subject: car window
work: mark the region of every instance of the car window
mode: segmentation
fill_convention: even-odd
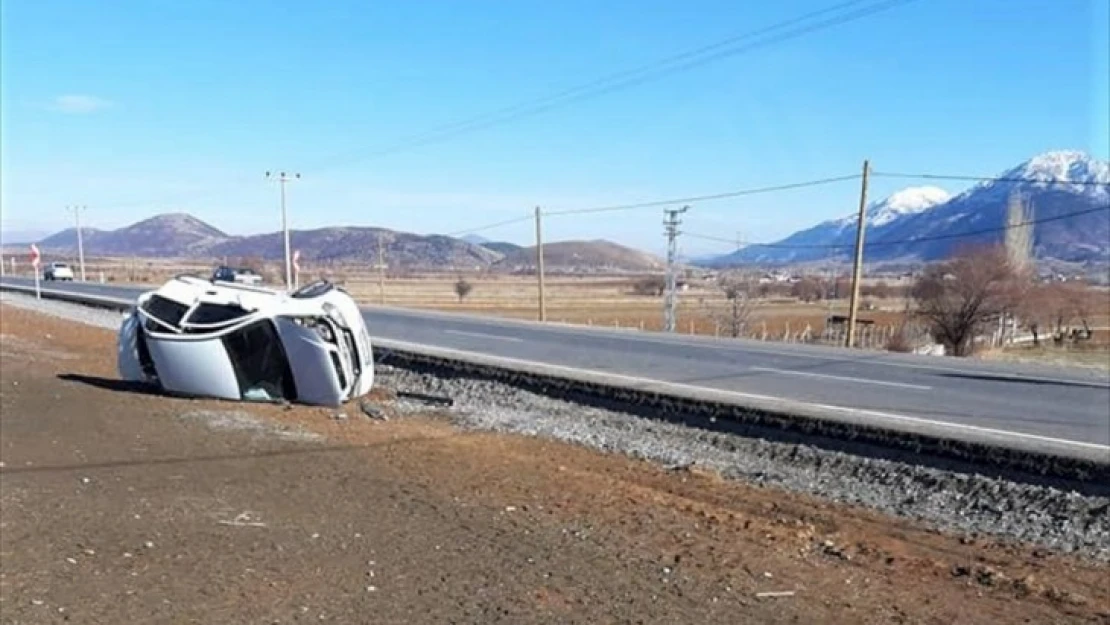
[[[286,399],[291,401],[296,399],[295,382],[279,336],[272,322],[268,320],[261,320],[229,334],[222,339],[235,373],[243,399]]]
[[[189,315],[188,322],[194,324],[214,324],[229,321],[246,316],[250,313],[237,305],[201,304]]]
[[[143,309],[152,316],[174,327],[179,327],[182,318],[187,311],[188,307],[180,303],[168,299],[158,295],[152,295],[148,301],[142,305]],[[146,330],[155,332],[164,331],[165,329],[153,322],[148,320],[146,324]]]

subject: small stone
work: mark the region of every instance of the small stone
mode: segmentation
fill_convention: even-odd
[[[41,600],[37,599],[32,599],[31,601],[32,605],[39,606],[43,605],[45,603]]]
[[[66,557],[66,562],[70,564],[74,565],[78,564],[76,559],[71,557]]]
[[[147,549],[151,549],[155,546],[153,542],[151,541],[148,541],[144,542],[144,547]]]
[[[360,401],[359,408],[367,418],[384,421],[388,421],[388,417],[380,406],[369,400],[365,399]]]
[[[348,416],[343,412],[336,412],[331,415],[332,420],[347,420]]]
[[[129,552],[124,552],[123,555],[124,558],[132,558],[133,556],[133,554]]]
[[[516,511],[516,507],[514,506],[506,506],[505,509],[506,512],[512,512]]]
[[[85,555],[92,556],[96,553],[94,549],[88,548],[90,549],[84,549],[83,552]]]
[[[82,484],[89,484],[91,481],[91,479],[87,477],[81,477],[80,480]]]
[[[377,589],[377,587],[372,585],[368,585],[370,586],[366,586],[366,591],[369,592],[375,592]]]

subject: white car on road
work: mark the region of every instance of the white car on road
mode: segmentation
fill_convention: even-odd
[[[361,312],[348,293],[326,281],[314,282],[292,293],[245,285],[179,275],[154,291],[142,293],[120,329],[118,339],[118,373],[125,380],[152,384],[171,394],[240,400],[300,402],[305,404],[335,406],[370,392],[374,375],[371,341]]]
[[[63,262],[51,262],[46,265],[43,272],[43,279],[49,281],[74,281],[74,274],[72,268],[67,264]]]

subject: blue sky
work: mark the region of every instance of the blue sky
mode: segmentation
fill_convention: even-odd
[[[766,4],[715,0],[617,2],[514,0],[383,2],[341,0],[313,3],[272,0],[119,1],[8,0],[2,4],[2,229],[60,230],[67,225],[66,204],[86,204],[88,226],[114,228],[161,212],[185,210],[233,234],[278,229],[277,189],[263,178],[264,170],[286,169],[304,174],[288,191],[292,226],[377,225],[417,232],[455,232],[528,213],[537,204],[553,210],[704,194],[855,173],[866,156],[877,170],[994,174],[1048,149],[1079,149],[1110,158],[1109,0],[918,0],[863,19],[450,140],[384,155],[381,149],[443,124],[536,98],[834,4],[833,0],[792,0]],[[695,205],[685,219],[690,232],[765,241],[854,210],[859,184],[848,182],[828,187]],[[662,249],[661,209],[546,220],[549,238],[608,238],[655,251]],[[481,232],[488,238],[528,241],[530,223]],[[913,183],[881,179],[871,191],[876,198]],[[689,253],[721,251],[728,246],[687,240]]]

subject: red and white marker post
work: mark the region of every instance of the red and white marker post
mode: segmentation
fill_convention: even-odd
[[[300,266],[299,264],[300,256],[300,251],[295,249],[292,255],[293,277],[293,288],[295,291],[298,287],[299,283]]]
[[[36,298],[41,299],[40,280],[39,270],[41,255],[39,250],[35,244],[30,244],[30,260],[33,268]]]

